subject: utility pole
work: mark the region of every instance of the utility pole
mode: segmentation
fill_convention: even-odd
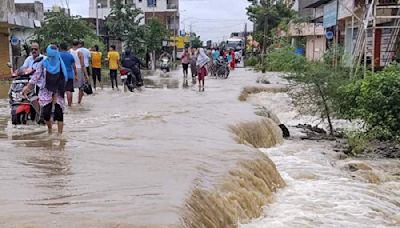
[[[189,35],[190,47],[192,50],[192,25],[193,25],[191,22],[190,27],[190,31]]]
[[[96,14],[96,33],[98,37],[99,35],[99,21],[98,14],[99,4],[100,4],[101,7],[101,3],[99,3],[98,4],[98,0],[95,0]]]
[[[266,43],[268,28],[268,13],[266,13],[265,16],[264,26],[263,41],[262,59],[262,61],[263,65],[264,63],[265,57],[267,52],[266,50],[267,48]]]
[[[173,60],[175,63],[176,59],[176,54],[177,48],[176,43],[177,43],[176,39],[177,33],[177,22],[176,24],[177,18],[177,12],[179,11],[175,11],[173,18],[174,20],[174,40],[173,55]]]
[[[246,55],[247,41],[247,23],[245,23],[244,34],[244,45],[242,51],[242,60],[240,61],[243,61],[243,66],[244,64]]]

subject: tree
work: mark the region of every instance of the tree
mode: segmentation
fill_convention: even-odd
[[[200,36],[197,36],[196,33],[191,33],[190,36],[191,43],[193,48],[199,48],[203,47],[203,42],[200,38]]]
[[[327,120],[329,128],[330,134],[334,134],[334,128],[332,123],[332,119],[337,113],[335,107],[339,96],[338,89],[342,86],[347,84],[350,73],[350,69],[346,67],[345,63],[339,62],[336,66],[332,65],[332,61],[330,61],[334,52],[333,50],[328,51],[324,57],[324,61],[320,62],[316,62],[308,61],[304,56],[296,55],[292,49],[276,49],[267,56],[267,65],[269,70],[287,72],[286,78],[290,81],[293,88],[289,93],[295,107],[297,107],[300,113],[305,114],[319,115],[323,120]]]
[[[151,52],[153,51],[157,51],[161,50],[163,42],[164,41],[169,40],[170,36],[170,32],[166,29],[165,25],[157,18],[152,18],[148,20],[148,21],[145,28],[146,28],[145,38],[146,42],[145,43],[147,51]]]
[[[255,25],[254,38],[262,45],[266,48],[273,43],[273,31],[281,24],[288,24],[289,20],[295,15],[295,12],[286,6],[285,2],[282,0],[261,0],[260,2],[256,1],[251,5],[247,8],[247,15],[249,16],[249,20],[256,24]]]
[[[141,27],[140,23],[144,16],[140,16],[143,12],[139,9],[133,4],[126,4],[121,0],[114,0],[113,3],[110,14],[106,17],[106,25],[109,30],[110,35],[118,38],[124,41],[129,38],[133,43],[136,38],[140,40],[140,36],[143,36],[143,33],[140,32]]]
[[[59,12],[51,12],[46,18],[41,28],[36,29],[34,32],[34,36],[36,40],[40,44],[42,48],[45,48],[48,44],[53,43],[60,43],[61,41],[65,41],[71,43],[73,39],[87,39],[96,40],[100,42],[94,31],[90,28],[86,22],[82,20],[79,16],[75,16],[71,17]]]

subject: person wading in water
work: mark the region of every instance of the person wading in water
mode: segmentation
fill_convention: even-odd
[[[39,64],[36,71],[32,76],[27,86],[26,85],[22,91],[22,93],[25,97],[35,84],[39,86],[39,103],[42,108],[42,114],[48,128],[48,133],[51,134],[53,121],[58,121],[58,133],[62,134],[64,125],[63,118],[63,111],[65,104],[64,97],[65,89],[65,85],[68,79],[67,75],[68,75],[67,71],[56,45],[49,45],[46,50],[47,58],[40,63]]]
[[[78,80],[77,75],[77,70],[75,64],[75,60],[72,54],[67,51],[68,47],[67,43],[63,41],[60,45],[60,51],[61,49],[60,55],[66,68],[67,72],[67,79],[68,79],[66,84],[65,89],[67,96],[67,102],[69,107],[71,107],[72,103],[72,99],[74,90],[74,84],[73,86],[74,80]]]
[[[77,74],[75,77],[74,84],[74,88],[79,88],[78,104],[80,104],[82,100],[84,93],[83,89],[84,87],[85,81],[89,81],[87,70],[84,63],[84,58],[83,53],[78,50],[79,48],[79,41],[77,40],[73,40],[72,44],[73,46],[70,52],[74,58],[75,60],[75,65],[77,70]]]
[[[200,48],[199,51],[199,55],[198,55],[196,64],[198,71],[199,90],[200,91],[204,91],[205,77],[206,76],[208,75],[207,68],[206,68],[208,63],[210,60],[210,59],[205,52],[206,51],[202,48]]]

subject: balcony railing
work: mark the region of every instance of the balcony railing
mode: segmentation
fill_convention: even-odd
[[[170,3],[172,4],[167,4],[167,9],[178,9],[178,5],[176,4],[174,4]]]

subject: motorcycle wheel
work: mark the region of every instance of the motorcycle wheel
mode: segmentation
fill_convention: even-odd
[[[27,114],[25,112],[17,114],[17,119],[18,119],[17,123],[20,124],[25,124],[23,125],[27,124]]]
[[[11,116],[11,120],[13,125],[17,125],[18,123],[18,118],[16,114],[12,114]]]

